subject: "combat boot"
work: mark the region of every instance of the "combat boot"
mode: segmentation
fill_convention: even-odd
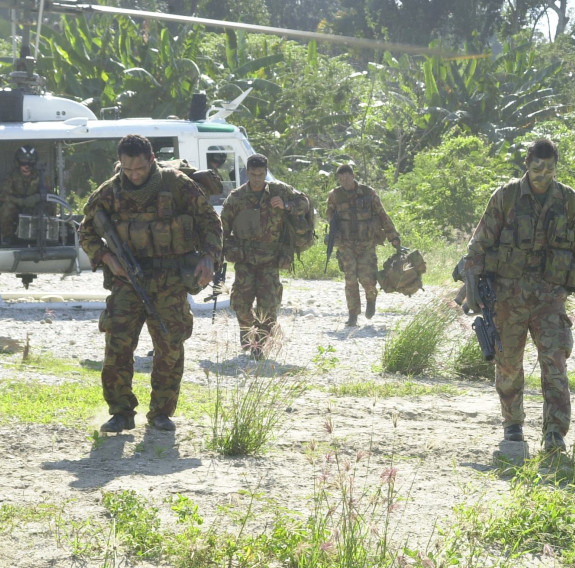
[[[373,300],[368,300],[367,302],[365,314],[366,319],[370,320],[373,316],[375,313],[376,305],[376,301],[375,299]]]
[[[520,442],[524,441],[523,431],[522,429],[522,425],[518,424],[513,424],[504,428],[504,439],[507,441],[516,441]]]
[[[162,414],[148,420],[149,425],[159,430],[170,431],[175,431],[176,427],[175,423],[167,416]]]
[[[356,315],[349,314],[349,318],[348,319],[345,323],[345,326],[349,327],[353,327],[357,326],[357,322],[358,316]]]
[[[545,437],[545,442],[544,446],[545,452],[549,452],[558,451],[562,452],[566,451],[566,446],[562,435],[559,432],[553,431],[547,433]]]
[[[124,430],[130,430],[135,428],[134,416],[128,416],[120,414],[114,414],[112,418],[105,423],[100,427],[100,431],[103,432],[118,433]]]

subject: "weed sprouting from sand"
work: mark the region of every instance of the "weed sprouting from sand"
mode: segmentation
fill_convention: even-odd
[[[542,453],[530,460],[526,460],[523,466],[514,469],[510,485],[510,492],[496,503],[482,499],[474,505],[462,504],[454,507],[455,518],[452,526],[446,533],[444,546],[440,558],[448,565],[480,566],[481,564],[503,566],[508,565],[523,566],[522,559],[535,555],[557,559],[558,565],[571,567],[575,561],[575,497],[572,491],[573,483],[573,458],[565,456],[555,457]],[[491,564],[494,558],[503,559],[501,564]]]
[[[226,455],[234,456],[241,455],[251,455],[259,453],[273,437],[289,415],[287,411],[295,400],[305,389],[303,383],[290,377],[282,376],[263,377],[244,374],[241,380],[226,388],[220,376],[216,375],[215,388],[211,391],[212,399],[212,408],[210,412],[211,435],[208,441],[208,446]]]
[[[444,302],[437,304],[432,304],[421,310],[403,327],[401,321],[389,340],[385,342],[382,359],[382,367],[386,372],[399,373],[406,375],[418,375],[433,367],[435,354],[448,326],[453,320],[456,312]]]
[[[329,344],[327,348],[322,346],[317,346],[317,353],[312,360],[314,364],[316,371],[320,373],[326,373],[334,369],[339,361],[339,359],[335,356],[336,348]]]
[[[121,537],[122,542],[137,556],[145,558],[157,559],[162,557],[163,541],[157,507],[151,506],[132,489],[119,492],[104,492],[102,501],[104,506],[113,518],[117,532]]]
[[[494,380],[495,376],[495,366],[493,362],[485,361],[479,344],[475,335],[473,335],[466,340],[456,353],[453,363],[453,370],[456,376],[466,379],[487,379]]]

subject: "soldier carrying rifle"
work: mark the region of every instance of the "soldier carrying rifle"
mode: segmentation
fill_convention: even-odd
[[[543,395],[543,430],[545,451],[566,450],[564,438],[569,429],[571,410],[566,364],[573,345],[571,325],[565,309],[566,296],[575,289],[575,190],[554,180],[559,154],[555,143],[547,139],[539,139],[529,145],[525,162],[528,172],[520,179],[514,179],[494,192],[468,246],[463,273],[466,285],[467,303],[472,312],[479,313],[486,307],[480,293],[480,282],[487,274],[492,278],[496,300],[496,312],[494,319],[501,342],[501,349],[495,349],[496,389],[500,397],[505,441],[522,441],[525,416],[523,405],[524,379],[523,357],[528,331],[537,349]]]
[[[193,319],[187,299],[187,293],[197,293],[211,281],[222,254],[222,228],[218,215],[196,183],[178,170],[158,167],[149,140],[141,136],[127,135],[118,144],[119,171],[90,197],[80,229],[81,244],[90,259],[93,269],[104,266],[104,286],[112,291],[99,321],[99,329],[106,334],[106,346],[102,377],[103,392],[112,418],[100,427],[103,432],[119,432],[135,428],[134,416],[138,401],[133,392],[134,353],[142,327],[146,323],[153,342],[154,354],[151,376],[151,400],[147,418],[149,424],[161,430],[175,430],[175,424],[170,418],[176,409],[184,363],[184,342],[192,335]]]

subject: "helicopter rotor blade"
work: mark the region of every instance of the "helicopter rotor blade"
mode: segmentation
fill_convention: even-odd
[[[71,2],[62,2],[46,0],[46,10],[63,13],[99,13],[113,15],[123,15],[138,18],[158,20],[169,22],[202,25],[208,27],[220,28],[282,36],[304,40],[321,41],[358,48],[413,54],[450,56],[458,55],[446,50],[385,41],[380,40],[331,34],[266,26],[237,22],[226,21],[140,10],[90,4],[82,4]],[[8,4],[14,5],[19,0],[1,0],[0,6]]]

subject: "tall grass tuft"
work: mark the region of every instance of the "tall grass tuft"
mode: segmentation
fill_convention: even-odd
[[[211,434],[208,446],[223,454],[231,456],[258,454],[272,438],[277,428],[281,427],[288,415],[287,411],[294,401],[305,389],[303,383],[284,376],[272,377],[244,376],[244,380],[230,388],[226,388],[218,375],[215,389],[212,393],[212,407],[210,412]]]
[[[493,381],[495,378],[495,366],[493,362],[486,361],[483,356],[480,346],[475,335],[473,335],[460,347],[455,356],[453,363],[453,370],[456,375],[462,378],[469,379],[489,379]]]
[[[573,482],[572,472],[573,464],[572,457],[562,459],[570,462],[570,479],[562,470],[562,463],[551,462],[545,457],[540,456],[526,462],[514,474],[509,495],[493,503],[483,501],[474,506],[459,505],[454,508],[454,523],[443,551],[444,561],[441,565],[475,566],[486,565],[492,566],[492,557],[514,559],[513,567],[532,565],[530,560],[532,555],[547,557],[549,566],[575,566],[575,497],[572,492]]]
[[[389,340],[385,342],[382,359],[382,367],[384,371],[409,375],[416,375],[432,368],[434,363],[434,356],[449,325],[455,318],[455,310],[443,302],[438,305],[432,304],[421,310],[403,327],[400,321],[395,331]]]

